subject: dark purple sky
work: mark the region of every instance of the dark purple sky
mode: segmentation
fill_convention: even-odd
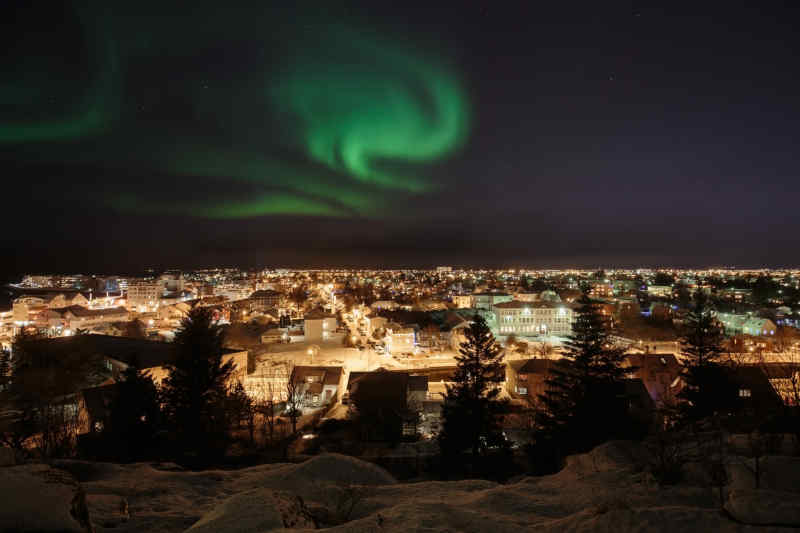
[[[4,186],[5,230],[0,240],[6,271],[131,271],[150,265],[187,267],[220,264],[295,266],[423,266],[441,264],[502,266],[703,265],[791,266],[800,264],[797,205],[800,198],[797,146],[800,114],[800,50],[793,32],[799,11],[768,6],[708,8],[701,3],[661,10],[624,2],[520,3],[520,7],[424,3],[377,7],[374,1],[306,11],[219,7],[219,2],[191,2],[165,13],[157,2],[124,12],[102,3],[29,4],[10,0],[1,6],[0,157]],[[389,194],[390,206],[379,214],[332,217],[288,214],[219,219],[192,215],[184,206],[212,202],[226,194],[224,175],[192,177],[142,164],[157,155],[164,161],[179,147],[234,151],[255,146],[301,172],[319,170],[283,142],[294,125],[248,101],[252,79],[272,80],[288,44],[311,16],[316,25],[375,32],[423,60],[447,64],[469,98],[470,128],[464,146],[424,166],[425,175],[436,187],[422,194]],[[115,117],[105,131],[44,140],[23,126],[57,119],[110,94],[115,98],[104,108]],[[224,87],[209,104],[212,117],[235,116],[235,133],[197,114],[199,97],[184,90]],[[346,68],[332,52],[330,57],[311,58],[333,77]],[[137,209],[118,209],[128,192],[136,190]],[[343,182],[335,173],[324,174],[334,188]]]

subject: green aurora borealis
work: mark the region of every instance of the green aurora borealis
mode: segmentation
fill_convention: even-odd
[[[152,180],[106,193],[104,202],[122,212],[175,214],[215,218],[238,218],[286,214],[335,217],[387,217],[396,195],[420,195],[438,188],[429,166],[457,153],[468,137],[470,120],[469,102],[456,71],[443,59],[399,39],[392,39],[354,21],[321,23],[272,13],[253,18],[242,12],[237,24],[218,30],[210,24],[215,13],[201,10],[183,18],[179,29],[149,23],[146,15],[133,16],[95,7],[80,10],[75,31],[85,32],[84,73],[76,77],[80,83],[57,76],[41,76],[41,64],[22,65],[25,75],[0,81],[0,94],[16,112],[0,123],[0,144],[30,155],[31,160],[144,176],[157,175],[155,188]],[[43,114],[42,100],[55,90],[60,92],[59,104]],[[191,192],[199,180],[206,184],[205,193]],[[195,66],[212,58],[220,68]]]

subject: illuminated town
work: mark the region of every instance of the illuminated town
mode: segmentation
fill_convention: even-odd
[[[800,530],[800,157],[800,3],[707,3],[571,2],[225,2],[209,1],[3,0],[0,4],[0,192],[4,225],[0,238],[0,533],[271,533],[320,530],[338,533],[785,532]]]
[[[0,315],[3,349],[11,350],[15,336],[24,330],[48,339],[79,336],[97,340],[111,371],[96,384],[119,377],[120,370],[130,363],[131,345],[144,356],[150,350],[161,353],[191,309],[206,308],[225,332],[225,348],[238,354],[237,373],[247,394],[256,399],[269,388],[277,401],[285,402],[288,381],[302,381],[304,415],[326,410],[326,416],[346,418],[352,377],[374,372],[394,372],[416,378],[420,426],[406,430],[427,439],[436,438],[440,405],[465,333],[476,314],[483,317],[503,350],[503,395],[517,403],[540,394],[546,376],[537,361],[560,359],[564,343],[572,334],[573,313],[584,290],[614,327],[614,340],[637,361],[655,361],[657,373],[650,372],[650,363],[639,365],[629,376],[642,382],[653,405],[679,394],[681,365],[680,329],[696,292],[704,292],[714,303],[714,315],[723,329],[728,357],[756,369],[798,362],[800,270],[702,270],[464,270],[447,266],[429,270],[271,270],[207,269],[192,271],[168,271],[141,278],[94,275],[28,275],[6,288],[14,300]],[[793,400],[784,384],[796,378],[795,369],[779,376],[763,371],[774,391],[790,404]],[[170,361],[155,359],[153,367],[160,369]]]

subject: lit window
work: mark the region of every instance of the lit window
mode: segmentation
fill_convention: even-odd
[[[739,397],[742,398],[750,398],[751,396],[751,390],[749,389],[739,389]]]

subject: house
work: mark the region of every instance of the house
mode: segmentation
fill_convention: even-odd
[[[129,311],[124,307],[117,307],[101,309],[91,309],[78,305],[72,305],[68,307],[57,309],[52,309],[48,315],[48,321],[52,325],[54,320],[57,323],[61,323],[66,327],[73,330],[86,329],[101,324],[113,322],[121,322],[129,320]]]
[[[789,362],[777,362],[775,363],[760,363],[761,368],[769,380],[772,386],[782,399],[785,405],[792,406],[800,406],[800,364]]]
[[[645,354],[628,354],[625,359],[625,365],[630,368],[634,368],[630,376],[641,380],[655,404],[660,406],[677,398],[678,393],[682,387],[682,382],[679,378],[683,369],[674,354],[668,353],[647,353]]]
[[[268,329],[261,335],[260,340],[262,344],[270,344],[282,342],[285,340],[288,340],[288,337],[286,328],[280,328],[276,326]]]
[[[498,304],[512,301],[513,297],[509,293],[489,291],[490,292],[477,292],[472,295],[473,307],[479,309],[490,311]]]
[[[672,295],[672,285],[648,285],[647,290],[648,296],[652,297],[665,298],[670,298]]]
[[[84,295],[79,292],[65,292],[63,293],[55,293],[47,294],[42,297],[49,309],[56,309],[64,307],[75,306],[89,307],[89,300]]]
[[[292,371],[290,380],[294,387],[295,395],[302,397],[302,404],[304,409],[318,409],[330,403],[340,401],[344,390],[344,380],[345,374],[342,367],[309,366],[295,366]]]
[[[472,295],[454,295],[452,298],[452,302],[456,308],[472,308]]]
[[[739,335],[766,336],[774,335],[777,327],[770,319],[757,317],[750,315],[727,313],[717,313],[716,318],[722,325],[726,335],[732,336]]]
[[[370,308],[375,311],[386,310],[394,310],[398,308],[399,304],[391,300],[378,300],[371,304]]]
[[[746,303],[752,301],[752,289],[730,288],[726,288],[718,291],[718,294],[720,298],[738,303]]]
[[[448,312],[444,317],[443,321],[440,327],[441,334],[445,335],[447,343],[450,348],[457,351],[460,348],[460,344],[466,341],[465,330],[470,327],[470,322],[457,313],[453,312]]]
[[[409,353],[413,353],[416,345],[416,330],[412,327],[404,327],[392,322],[386,326],[389,336],[387,347],[388,351],[394,354]]]
[[[428,399],[428,375],[414,373],[418,371],[398,370],[389,370],[382,368],[372,371],[358,371],[350,372],[348,379],[347,386],[343,401],[348,404],[352,397],[352,393],[363,378],[374,374],[378,372],[388,372],[405,375],[406,404],[409,405],[419,406]]]
[[[507,361],[506,366],[506,390],[512,396],[520,397],[532,402],[536,401],[540,395],[544,394],[546,388],[545,382],[548,377],[550,370],[555,364],[555,360],[545,359],[528,359],[524,360]]]
[[[736,394],[736,398],[732,400],[738,411],[762,419],[781,410],[784,405],[784,401],[780,393],[776,390],[764,369],[761,365],[743,364],[729,370],[729,379]]]
[[[95,387],[87,388],[82,390],[79,396],[78,403],[80,426],[77,433],[81,434],[101,432],[107,424],[110,413],[111,405],[118,392],[118,383],[110,383]]]
[[[149,373],[157,385],[168,375],[167,365],[174,361],[174,347],[172,343],[142,339],[104,335],[87,334],[68,337],[62,337],[43,339],[39,342],[52,344],[59,347],[103,356],[105,367],[109,373],[110,377],[116,379],[124,369],[133,364]],[[238,381],[242,381],[247,373],[247,351],[227,349],[223,349],[222,363],[232,362],[234,367],[230,380],[231,385]]]
[[[291,365],[287,362],[279,362],[264,363],[260,364],[254,372],[246,375],[244,382],[245,389],[250,396],[258,400],[271,400],[274,402],[285,402],[288,398],[288,385],[291,375]]]
[[[653,420],[656,405],[648,391],[642,380],[637,378],[628,378],[623,381],[623,389],[622,394],[627,404],[627,411],[634,419],[639,421],[644,426],[649,425],[649,421]]]
[[[658,321],[667,321],[671,320],[674,314],[674,310],[668,303],[662,302],[651,302],[649,309],[649,316]]]
[[[417,434],[420,415],[427,396],[427,376],[411,376],[408,372],[380,369],[372,372],[352,372],[348,384],[348,397],[357,410],[360,418],[365,422],[361,425],[362,437],[368,440],[394,440],[404,436],[413,436]]]
[[[371,337],[375,331],[385,328],[388,323],[388,319],[384,317],[380,316],[375,316],[371,317],[364,317],[368,324],[368,332]]]
[[[307,313],[304,317],[304,337],[307,342],[320,342],[329,339],[336,329],[338,324],[335,315],[329,314],[319,309]]]
[[[104,421],[105,413],[114,392],[108,381],[118,379],[122,371],[133,364],[149,374],[158,386],[168,374],[167,365],[174,360],[174,346],[170,343],[141,339],[103,335],[86,334],[67,337],[46,338],[37,341],[47,346],[45,352],[58,356],[59,353],[68,352],[98,359],[102,364],[102,368],[86,383],[90,386],[77,395],[71,397],[70,401],[77,404],[83,423],[81,431],[89,432],[103,428],[95,423]],[[244,380],[247,370],[247,351],[225,350],[222,357],[223,363],[232,362],[234,368],[228,385]]]
[[[613,285],[607,282],[601,282],[592,282],[591,287],[589,293],[592,298],[611,298],[614,294],[614,290]]]
[[[158,318],[162,320],[180,320],[184,318],[192,308],[192,301],[184,301],[168,305],[162,305],[158,307],[157,314]]]

